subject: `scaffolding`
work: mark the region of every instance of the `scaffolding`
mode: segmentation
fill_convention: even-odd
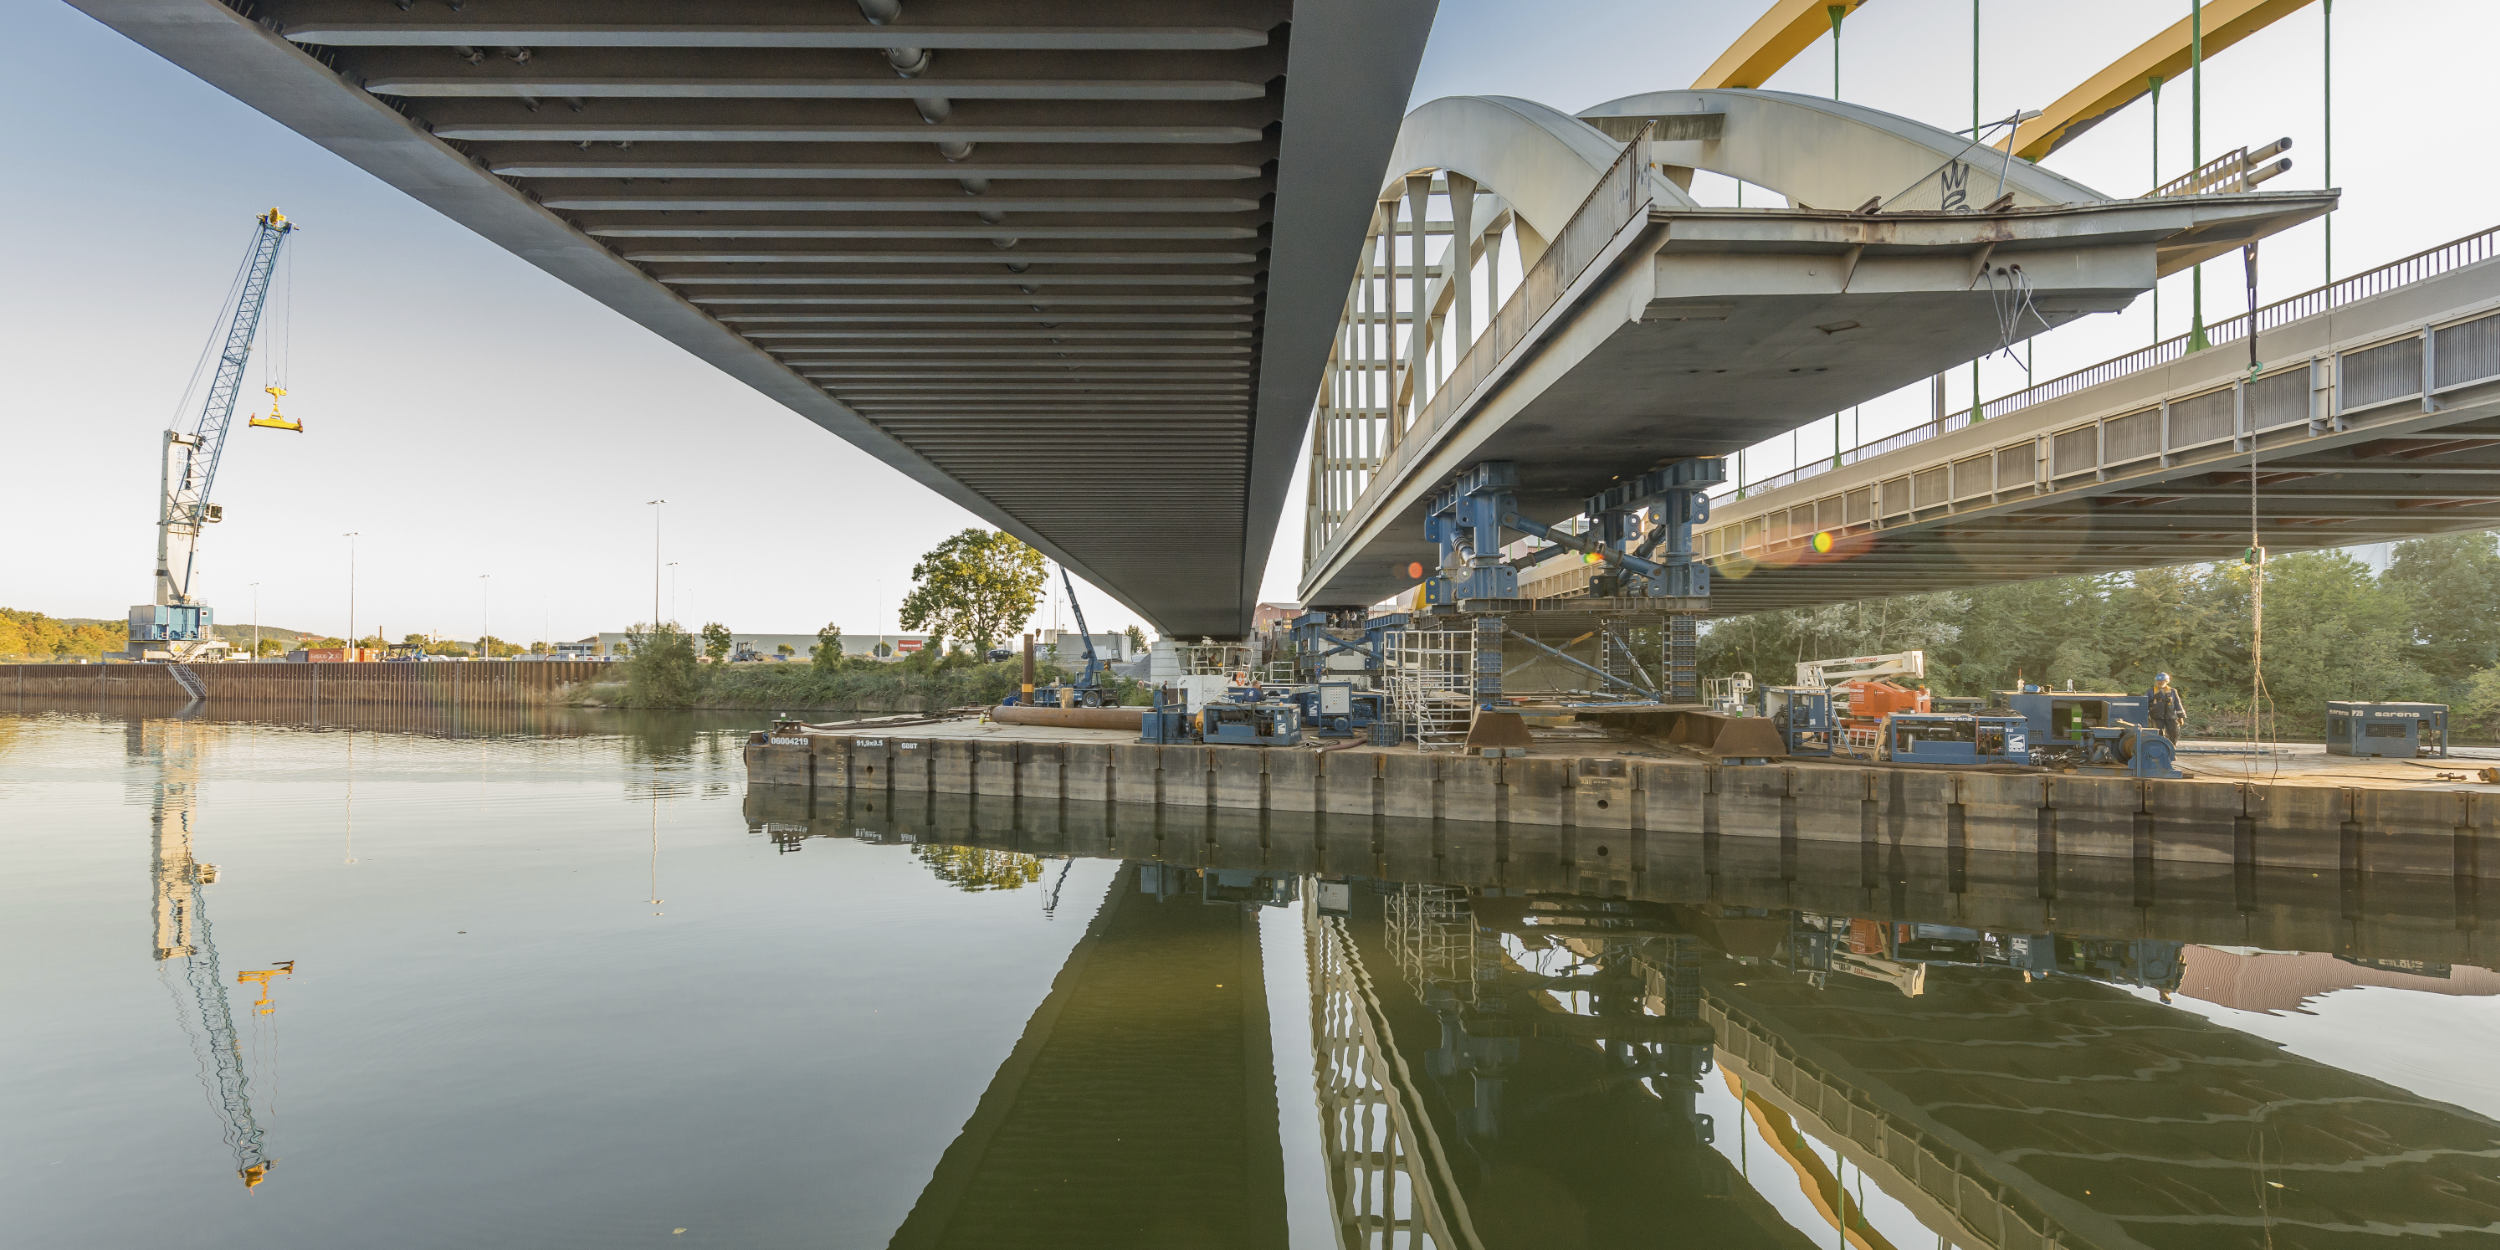
[[[1251,668],[1250,648],[1246,644],[1205,641],[1197,644],[1183,644],[1176,647],[1183,675],[1227,675],[1246,674]]]
[[[1422,1000],[1433,987],[1445,989],[1467,1004],[1475,1003],[1477,979],[1476,936],[1467,889],[1457,887],[1403,883],[1385,899],[1385,935],[1402,977]],[[1491,976],[1490,967],[1482,975]]]
[[[1465,630],[1427,631],[1408,630],[1390,636],[1385,665],[1386,688],[1395,706],[1395,716],[1424,751],[1462,748],[1472,722],[1475,703],[1475,634]]]

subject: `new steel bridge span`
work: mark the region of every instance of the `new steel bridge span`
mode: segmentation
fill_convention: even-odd
[[[1444,98],[1409,114],[1390,158],[1322,378],[1308,461],[1303,601],[1352,607],[1406,592],[1427,567],[1450,567],[1423,525],[1433,497],[1465,469],[1493,460],[1515,465],[1517,515],[1536,524],[1562,523],[1612,484],[1684,458],[1718,456],[1941,372],[2077,317],[2124,308],[2157,279],[2327,211],[2333,191],[2253,191],[2263,154],[2168,193],[2117,200],[1962,136],[1849,103],[1757,90],[1684,90],[1626,97],[1575,115],[1501,96]],[[1706,208],[1687,193],[1697,170],[1722,174],[1785,197],[1777,207]]]

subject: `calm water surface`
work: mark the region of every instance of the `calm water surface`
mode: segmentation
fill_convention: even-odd
[[[0,708],[0,1246],[1667,1247],[2500,1246],[2500,975],[2488,970],[2492,905],[2445,882],[2137,878],[2058,870],[1660,838],[1596,845],[1405,827],[1326,830],[1165,814],[747,791],[738,749],[752,718],[543,715],[492,723],[429,716],[324,725]]]

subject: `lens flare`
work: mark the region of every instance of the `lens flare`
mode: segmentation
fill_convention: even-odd
[[[1828,531],[1819,531],[1812,537],[1812,550],[1818,554],[1830,554],[1834,547],[1834,536]]]

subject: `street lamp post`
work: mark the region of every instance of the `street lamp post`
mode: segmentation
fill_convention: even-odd
[[[351,653],[357,645],[355,621],[356,587],[356,540],[361,532],[349,532],[344,535],[350,542],[350,580],[348,602],[348,636],[346,643]]]
[[[660,507],[666,503],[666,499],[654,499],[646,503],[654,508],[654,603],[651,623],[655,630],[660,623],[661,555],[661,516]]]

